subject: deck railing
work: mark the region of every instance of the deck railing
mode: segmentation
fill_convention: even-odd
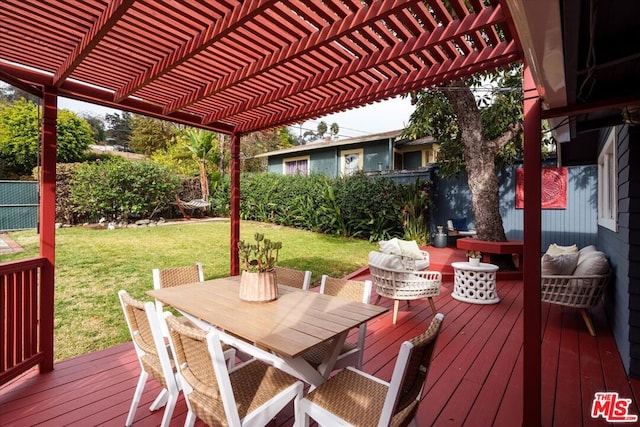
[[[4,384],[29,369],[41,363],[45,357],[45,352],[53,349],[44,349],[41,343],[42,333],[40,329],[42,316],[43,302],[41,298],[42,293],[40,277],[41,270],[46,264],[46,258],[34,258],[25,260],[4,263],[0,264],[0,385]]]

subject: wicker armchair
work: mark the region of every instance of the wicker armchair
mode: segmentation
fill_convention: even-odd
[[[396,256],[372,251],[369,255],[369,269],[378,295],[377,304],[382,296],[394,299],[393,324],[396,324],[399,302],[404,299],[410,307],[410,301],[422,298],[427,298],[434,315],[437,311],[432,297],[439,295],[442,283],[442,273],[435,271],[419,271],[406,269],[400,259]]]
[[[587,275],[583,276],[569,275],[545,275],[541,276],[541,300],[544,302],[580,309],[581,314],[590,334],[594,336],[596,335],[594,327],[589,314],[588,309],[598,304],[611,277],[611,272],[603,275]]]
[[[434,318],[426,331],[401,345],[390,382],[385,381],[356,369],[350,367],[339,372],[302,399],[296,409],[296,425],[309,426],[309,416],[317,421],[318,425],[335,426],[357,425],[376,426],[406,426],[413,420],[416,425],[415,419],[437,340],[444,317],[440,312]]]
[[[303,384],[290,375],[271,366],[275,363],[271,354],[265,351],[259,356],[268,363],[253,359],[229,369],[225,363],[220,338],[215,330],[206,331],[186,325],[168,313],[165,318],[170,334],[170,343],[179,371],[177,376],[182,386],[189,413],[184,425],[194,426],[196,416],[210,426],[267,426],[277,414],[293,400],[296,407],[303,392]],[[249,344],[237,342],[240,347]],[[259,350],[254,349],[252,353],[256,354]]]

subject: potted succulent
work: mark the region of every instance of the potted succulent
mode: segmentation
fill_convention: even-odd
[[[473,266],[478,266],[480,262],[482,255],[480,251],[470,250],[467,253],[469,264]]]
[[[238,242],[239,256],[244,269],[240,281],[240,298],[245,301],[258,302],[265,302],[275,300],[278,296],[277,279],[275,271],[273,269],[278,260],[279,251],[282,247],[282,243],[265,238],[263,233],[255,233],[253,243],[248,243],[242,240]]]

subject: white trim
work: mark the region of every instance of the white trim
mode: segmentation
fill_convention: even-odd
[[[617,233],[618,203],[618,188],[617,165],[617,128],[613,127],[610,132],[598,158],[598,225],[611,230]]]
[[[287,172],[287,163],[301,161],[305,159],[307,163],[307,167],[305,175],[309,175],[310,171],[310,157],[311,156],[307,155],[305,156],[299,156],[293,157],[283,158],[282,163],[282,171],[283,175],[289,175]]]
[[[347,175],[346,166],[346,156],[354,154],[358,154],[358,171],[363,171],[364,153],[364,148],[358,148],[360,149],[342,150],[340,152],[340,170],[342,175],[345,176]]]

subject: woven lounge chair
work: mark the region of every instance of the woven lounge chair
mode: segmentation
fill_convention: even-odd
[[[142,302],[134,299],[125,291],[121,289],[118,294],[125,317],[139,362],[141,369],[139,378],[125,425],[130,427],[133,423],[134,416],[148,378],[150,376],[162,385],[163,389],[149,408],[152,412],[166,406],[162,420],[161,426],[169,426],[179,392],[179,388],[164,339],[153,302]]]
[[[432,297],[439,295],[442,283],[442,276],[440,272],[427,270],[421,271],[406,269],[401,260],[396,256],[373,251],[369,255],[369,268],[378,296],[376,305],[382,296],[394,299],[393,324],[396,324],[399,302],[404,299],[410,307],[410,301],[416,299],[427,298],[434,315],[437,311]]]
[[[293,400],[296,407],[303,391],[303,384],[290,375],[256,359],[238,365],[230,371],[225,363],[218,333],[214,329],[208,332],[185,325],[169,313],[165,318],[170,334],[170,341],[179,370],[178,376],[186,398],[188,413],[184,426],[193,426],[197,417],[210,426],[226,425],[233,426],[266,426],[286,406]],[[260,353],[262,358],[271,360],[275,357],[267,352],[253,349],[252,354]],[[249,345],[238,341],[238,346]]]
[[[288,268],[276,266],[275,265],[274,270],[276,272],[277,280],[278,284],[280,284],[305,290],[309,290],[311,282],[311,271],[303,271],[295,269]]]
[[[320,293],[367,304],[369,303],[372,289],[372,282],[368,280],[363,282],[352,280],[334,278],[327,275],[323,275],[321,280]],[[354,366],[361,370],[366,334],[366,322],[359,326],[357,343],[345,341],[333,369],[340,369],[349,366]],[[321,365],[328,351],[329,344],[325,344],[305,353],[303,356],[308,362],[317,367]]]
[[[415,419],[437,339],[445,315],[439,313],[434,318],[426,331],[401,345],[390,383],[361,371],[350,367],[339,372],[317,388],[300,401],[296,415],[297,426],[309,426],[309,417],[317,421],[319,425],[400,426],[408,425],[412,419],[417,426]]]

